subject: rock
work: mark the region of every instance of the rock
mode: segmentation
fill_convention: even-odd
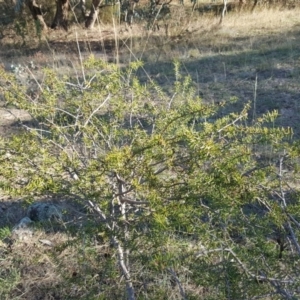
[[[25,240],[30,239],[33,235],[33,229],[29,226],[34,222],[28,217],[23,217],[20,222],[13,228],[12,232],[12,236],[14,239]]]
[[[27,213],[27,217],[36,222],[40,221],[53,220],[53,219],[60,220],[62,219],[62,215],[61,211],[59,207],[53,204],[41,203],[34,203],[28,208]]]
[[[41,239],[38,241],[44,245],[48,245],[46,246],[52,247],[53,245],[54,244],[50,241],[45,239]]]
[[[41,222],[51,220],[61,220],[62,216],[61,209],[56,205],[48,203],[35,203],[30,205],[27,211],[26,217],[22,218],[20,222],[13,228],[12,233],[12,238],[20,240],[26,240],[31,239],[34,233],[34,229],[30,226],[35,222]],[[41,242],[49,246],[50,246],[48,242]],[[45,241],[44,239],[40,241]]]

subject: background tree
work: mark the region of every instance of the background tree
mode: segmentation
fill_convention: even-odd
[[[70,7],[70,0],[56,0],[56,12],[53,20],[51,23],[51,28],[56,28],[61,27],[66,30],[68,30],[68,18]],[[101,1],[93,0],[91,4],[91,8],[90,12],[88,16],[86,16],[86,8],[85,1],[80,1],[81,12],[83,16],[86,20],[86,28],[92,28],[97,18]],[[28,8],[34,20],[38,23],[42,30],[47,30],[48,26],[45,21],[42,12],[41,5],[38,5],[35,0],[25,0],[25,4]],[[17,11],[20,11],[23,4],[23,0],[17,0],[16,7]]]
[[[56,13],[53,21],[51,27],[54,28],[61,26],[62,27],[66,30],[68,29],[68,14],[70,3],[69,5],[69,0],[57,0],[56,3]]]
[[[42,12],[40,6],[38,5],[37,4],[35,0],[26,0],[25,3],[31,13],[34,20],[41,26],[42,30],[46,30],[47,28],[47,26],[44,20]],[[18,3],[18,7],[19,6],[23,4]]]

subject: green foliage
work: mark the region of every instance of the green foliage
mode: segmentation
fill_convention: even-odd
[[[20,278],[20,275],[18,270],[17,269],[11,270],[4,270],[2,269],[0,273],[0,295],[1,299],[9,299],[10,292],[14,290],[16,287]]]
[[[0,228],[0,240],[3,240],[8,237],[11,233],[10,229],[7,227],[3,227],[5,228]]]
[[[27,22],[23,19],[19,19],[21,20],[16,20],[14,23],[14,29],[17,35],[21,37],[24,43],[27,34],[28,34]]]
[[[207,104],[197,97],[190,78],[181,76],[179,62],[175,63],[174,95],[168,97],[153,81],[142,85],[135,74],[142,62],[134,62],[125,71],[112,64],[90,57],[84,64],[86,79],[80,84],[60,78],[51,70],[45,70],[43,81],[39,86],[39,100],[33,99],[8,75],[2,71],[0,88],[8,104],[27,110],[33,118],[31,127],[17,135],[0,141],[1,186],[7,194],[37,196],[64,195],[91,205],[95,209],[87,216],[90,220],[78,236],[90,240],[94,238],[111,243],[115,250],[106,261],[107,272],[101,267],[102,261],[90,268],[99,270],[114,283],[119,270],[126,277],[119,254],[124,251],[126,264],[132,276],[126,281],[127,289],[135,289],[138,298],[152,299],[161,294],[161,300],[171,293],[183,296],[173,286],[181,286],[190,299],[248,299],[272,293],[300,293],[292,287],[298,282],[298,266],[294,266],[297,249],[299,206],[299,190],[290,188],[289,179],[283,176],[283,169],[288,168],[293,172],[293,158],[299,154],[298,147],[291,143],[291,129],[273,127],[277,112],[269,112],[249,125],[248,116],[250,107],[247,103],[241,112],[222,115],[220,111],[224,105]],[[82,259],[98,255],[91,243]],[[272,149],[268,159],[264,158],[263,148]],[[100,293],[108,297],[112,291],[108,287]],[[281,240],[285,246],[284,251],[280,250]],[[262,288],[258,288],[258,281],[264,282]],[[86,280],[92,285],[94,276]],[[119,261],[121,267],[114,266]]]

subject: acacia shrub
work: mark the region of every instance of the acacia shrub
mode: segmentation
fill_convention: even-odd
[[[297,238],[299,234],[299,191],[297,186],[291,187],[291,178],[297,181],[297,162],[294,158],[299,154],[299,147],[291,142],[291,128],[278,128],[273,126],[277,111],[269,112],[252,122],[248,120],[249,103],[241,112],[222,116],[219,112],[227,103],[208,104],[197,96],[190,77],[182,77],[178,61],[174,63],[175,80],[172,95],[166,94],[161,87],[151,80],[143,85],[136,75],[143,63],[136,61],[124,69],[91,57],[82,64],[82,81],[59,76],[52,70],[45,70],[43,81],[37,82],[34,97],[10,75],[2,70],[0,76],[0,90],[8,104],[30,112],[33,126],[20,122],[24,129],[17,134],[0,140],[1,188],[6,194],[32,199],[43,196],[58,195],[89,206],[91,210],[86,212],[88,221],[78,233],[78,244],[84,234],[86,241],[96,239],[113,247],[113,253],[109,258],[109,271],[103,269],[102,261],[98,261],[99,274],[106,274],[98,280],[77,280],[76,285],[84,284],[91,297],[109,297],[113,291],[103,283],[110,275],[113,283],[119,275],[121,281],[114,293],[132,299],[182,298],[187,299],[213,299],[217,298],[248,299],[272,295],[273,299],[298,295],[298,258],[300,253]],[[271,149],[268,160],[261,158],[263,148]],[[88,251],[97,252],[90,243]],[[124,292],[118,289],[124,285]]]

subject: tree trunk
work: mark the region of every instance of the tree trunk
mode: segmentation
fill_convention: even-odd
[[[66,30],[68,30],[68,22],[67,17],[68,19],[69,4],[69,0],[56,0],[56,4],[57,8],[55,17],[51,26],[51,28],[56,28],[61,26],[62,27]]]
[[[87,17],[86,16],[86,0],[80,0],[80,6],[83,18]]]
[[[221,25],[225,16],[225,14],[227,11],[227,0],[223,0],[223,7],[220,20],[220,23]]]
[[[46,24],[43,17],[41,9],[37,4],[35,0],[26,0],[25,2],[31,13],[35,21],[38,21],[41,26],[42,31],[43,30],[47,30],[48,26]]]
[[[99,6],[101,2],[101,0],[93,0],[92,3],[91,11],[85,23],[86,28],[90,29],[94,27],[95,22],[98,16],[98,12]]]

